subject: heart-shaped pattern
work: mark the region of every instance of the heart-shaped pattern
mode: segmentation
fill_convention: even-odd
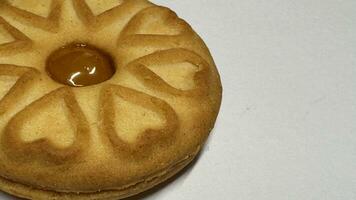
[[[31,47],[32,43],[32,41],[25,35],[17,29],[11,25],[1,17],[0,18],[0,24],[3,28],[13,39],[13,41],[8,42],[0,44],[0,54],[1,56],[5,56],[22,52],[22,51],[27,50]]]
[[[149,87],[159,91],[176,95],[195,96],[199,96],[207,94],[208,90],[207,78],[209,78],[209,65],[203,58],[191,51],[184,49],[168,49],[170,50],[158,51],[149,55],[145,56],[134,61],[127,65],[127,67],[132,73]],[[197,67],[197,71],[193,77],[195,85],[195,88],[186,90],[176,88],[171,85],[161,77],[148,68],[147,66],[154,65],[162,65],[176,63],[182,63],[187,62]]]
[[[171,144],[175,138],[175,132],[179,124],[178,118],[176,113],[171,106],[164,101],[149,95],[123,86],[115,85],[106,85],[101,92],[101,102],[100,104],[102,109],[100,115],[102,124],[100,129],[102,130],[105,137],[104,141],[106,141],[118,152],[117,155],[126,158],[145,158],[151,151],[154,148],[160,147]],[[162,128],[156,129],[147,129],[138,135],[134,143],[129,143],[122,139],[116,131],[115,126],[116,121],[115,118],[114,94],[118,96],[124,100],[152,111],[162,116],[165,120],[165,124]]]
[[[143,10],[136,14],[125,27],[121,33],[118,40],[118,45],[125,46],[125,45],[136,46],[146,46],[144,47],[152,46],[154,47],[159,46],[159,48],[163,44],[168,48],[173,48],[178,46],[176,45],[183,41],[183,38],[193,34],[191,27],[183,20],[178,17],[174,12],[167,8],[158,6],[150,7]],[[147,21],[152,22],[147,25]]]
[[[14,65],[0,64],[0,76],[8,76],[19,77],[16,82],[9,90],[0,100],[0,115],[4,114],[4,113],[14,105],[15,105],[18,100],[24,95],[25,91],[29,90],[29,88],[31,88],[34,81],[37,77],[39,73],[36,69],[28,67],[18,66]]]
[[[13,42],[14,40],[13,36],[5,29],[3,24],[1,24],[0,27],[0,44],[5,44]]]
[[[142,9],[143,2],[146,2],[143,0],[122,0],[121,3],[99,14],[94,14],[93,10],[90,7],[86,0],[72,0],[73,5],[76,12],[78,16],[87,27],[88,28],[92,30],[99,30],[100,28],[113,22],[118,18],[119,18],[128,13],[134,12],[138,10]]]
[[[25,10],[36,15],[44,17],[48,17],[50,11],[51,1],[52,0],[5,0],[7,3],[11,5],[20,9]]]
[[[32,162],[35,160],[45,165],[54,164],[65,164],[75,162],[80,158],[80,154],[84,153],[88,148],[90,131],[88,123],[70,88],[63,87],[51,92],[38,100],[34,102],[18,113],[10,120],[5,129],[1,139],[2,149],[10,159],[20,162]],[[64,148],[56,145],[51,141],[46,138],[42,138],[32,141],[26,142],[21,137],[24,131],[32,131],[30,130],[26,130],[26,124],[35,116],[43,112],[50,112],[52,107],[57,103],[63,101],[64,101],[62,109],[66,109],[63,113],[67,112],[68,121],[72,123],[74,138],[72,144]],[[50,131],[47,127],[42,127],[41,130]]]
[[[17,76],[0,75],[0,100],[4,97],[15,84],[17,81],[19,77]]]
[[[0,58],[6,63],[27,63],[41,70],[41,76],[37,76],[38,71],[14,66],[4,66],[0,71],[0,75],[18,77],[18,81],[12,87],[8,83],[4,91],[11,88],[0,101],[0,109],[7,113],[2,115],[0,142],[1,176],[37,188],[41,188],[47,191],[61,191],[70,196],[77,191],[99,194],[97,189],[106,190],[134,187],[139,189],[142,177],[153,178],[162,170],[176,165],[181,160],[196,155],[190,150],[199,148],[214,124],[219,102],[218,88],[214,91],[216,82],[215,69],[206,47],[188,25],[173,12],[166,8],[154,6],[145,0],[126,0],[121,4],[101,13],[90,9],[87,0],[48,0],[53,7],[48,16],[39,16],[29,10],[24,10],[0,0],[0,15],[31,37],[33,43],[31,51],[17,55]],[[53,89],[59,87],[58,83],[50,81],[44,69],[45,61],[44,55],[67,41],[77,41],[76,38],[102,48],[110,53],[119,67],[116,76],[108,82],[89,87],[72,89],[68,88]],[[190,87],[185,88],[174,84],[173,76],[156,72],[153,67],[174,67],[186,62],[194,70],[180,81],[188,80]],[[142,118],[139,114],[131,116],[127,121],[131,125],[122,129],[120,125],[123,109],[116,105],[121,101],[132,104],[134,108],[139,107],[144,109],[143,113],[149,115],[153,122]],[[126,136],[134,130],[125,131],[135,124],[138,128],[131,139]],[[15,41],[30,41],[24,35],[16,38],[12,36]],[[147,20],[151,23],[148,27],[138,23]],[[106,85],[109,83],[121,84],[134,88],[132,89],[118,85]],[[207,96],[208,88],[208,84],[214,86]],[[151,183],[142,182],[143,187],[148,187]],[[28,81],[35,80],[35,74],[37,80],[30,85]],[[16,81],[5,77],[3,80]],[[61,138],[62,131],[66,139]],[[112,40],[118,39],[119,44]],[[140,120],[146,122],[134,123]]]
[[[17,20],[28,25],[34,26],[41,29],[52,32],[57,32],[59,28],[59,21],[62,8],[62,6],[63,0],[52,0],[50,5],[48,17],[44,17],[26,10],[17,7],[13,5],[6,0],[0,2],[0,11],[7,14],[12,16]]]
[[[97,16],[103,13],[111,10],[114,9],[123,3],[126,0],[107,0],[103,1],[93,0],[85,0],[86,3],[94,15]]]
[[[188,25],[182,20],[178,18],[176,14],[167,8],[161,7],[151,7],[143,10],[134,16],[130,21],[122,32],[120,37],[125,37],[131,35],[156,35],[175,36],[183,34],[186,29]]]
[[[134,143],[139,135],[139,134],[143,132],[147,129],[161,129],[165,124],[165,119],[160,114],[156,112],[141,106],[133,103],[122,98],[118,95],[113,95],[113,103],[114,107],[111,109],[115,110],[115,128],[117,133],[121,139],[128,143]]]

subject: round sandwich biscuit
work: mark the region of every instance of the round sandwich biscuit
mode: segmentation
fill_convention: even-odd
[[[13,195],[28,199],[44,200],[87,199],[97,200],[121,199],[140,193],[170,178],[193,160],[202,147],[214,125],[220,107],[222,90],[218,72],[208,49],[202,40],[187,23],[168,8],[157,6],[146,0],[1,0],[0,5],[0,189]]]

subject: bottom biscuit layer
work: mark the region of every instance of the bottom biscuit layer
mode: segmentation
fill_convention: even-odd
[[[0,190],[15,196],[27,199],[42,200],[116,200],[126,198],[138,194],[151,188],[165,181],[170,178],[176,174],[189,164],[196,156],[201,148],[198,148],[197,151],[183,159],[167,169],[148,178],[133,184],[123,187],[122,189],[106,191],[101,191],[90,193],[65,193],[38,189],[18,183],[13,182],[4,178],[0,177]]]

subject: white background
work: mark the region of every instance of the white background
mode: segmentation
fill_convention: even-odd
[[[197,161],[173,181],[159,188],[132,199],[163,200],[300,200],[356,200],[356,0],[167,0],[155,0],[156,3],[170,7],[190,23],[208,44],[221,74],[224,90],[223,103],[218,120],[207,145]],[[0,199],[14,199],[0,194]]]

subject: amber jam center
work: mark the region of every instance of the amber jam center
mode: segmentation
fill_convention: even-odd
[[[57,82],[74,87],[80,87],[98,84],[105,81],[109,79],[114,75],[115,71],[115,66],[113,61],[110,55],[99,49],[93,46],[81,43],[73,43],[66,46],[60,48],[54,51],[47,59],[46,68],[47,72],[51,78]]]

